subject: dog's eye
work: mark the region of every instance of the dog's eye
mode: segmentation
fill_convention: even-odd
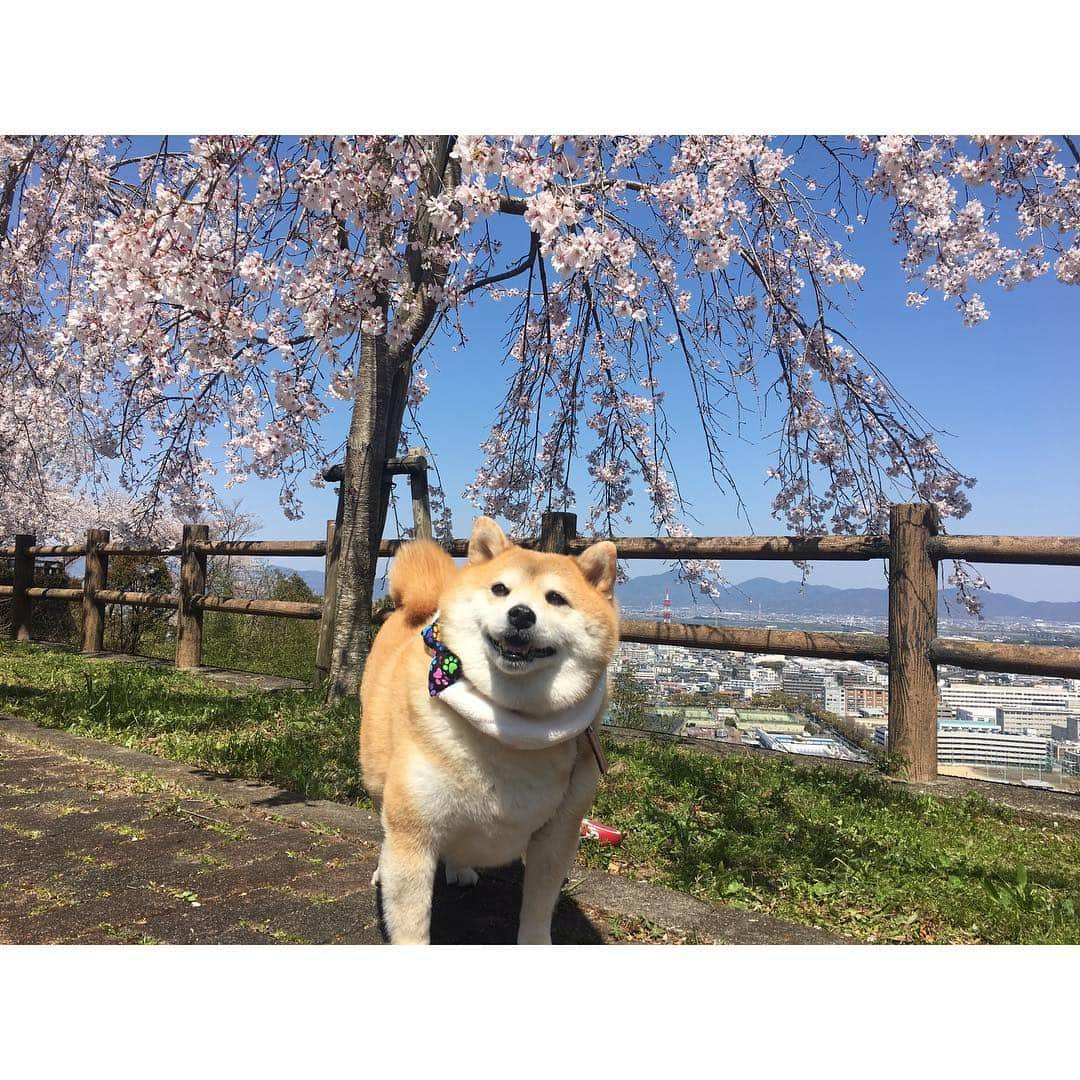
[[[500,597],[507,596],[510,590],[505,585],[500,582],[496,582],[491,588],[492,593]]]
[[[549,591],[546,595],[546,599],[548,603],[554,606],[568,606],[568,602],[564,596],[557,592],[553,591]]]

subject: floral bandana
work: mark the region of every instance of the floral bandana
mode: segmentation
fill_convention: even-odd
[[[441,640],[441,632],[439,622],[435,621],[423,630],[421,634],[424,643],[434,654],[430,665],[428,677],[428,687],[430,696],[435,697],[462,678],[462,668],[460,660]]]

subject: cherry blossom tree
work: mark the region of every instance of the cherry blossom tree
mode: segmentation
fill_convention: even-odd
[[[30,531],[43,540],[78,542],[89,528],[109,528],[117,540],[174,539],[179,523],[153,496],[123,489],[110,477],[107,466],[112,444],[107,407],[101,401],[102,386],[91,367],[71,362],[52,348],[52,340],[73,305],[82,260],[103,212],[119,213],[122,205],[112,190],[118,158],[109,155],[105,138],[40,139],[0,137],[0,536]]]
[[[334,398],[352,403],[345,458],[340,607],[335,625],[332,694],[355,688],[370,634],[370,597],[389,491],[382,464],[416,437],[427,384],[426,355],[447,340],[463,347],[473,307],[497,302],[506,315],[506,394],[483,443],[484,464],[466,491],[475,506],[532,532],[543,509],[576,506],[573,465],[583,459],[588,478],[587,530],[617,533],[640,490],[658,533],[687,534],[664,391],[681,379],[694,393],[709,470],[719,487],[739,499],[725,451],[744,411],[779,406],[773,511],[795,533],[879,531],[897,494],[934,502],[945,518],[964,516],[972,481],[944,457],[931,426],[850,338],[842,316],[864,276],[847,243],[872,215],[889,222],[916,309],[935,294],[955,304],[966,326],[987,318],[986,282],[1008,289],[1051,272],[1065,285],[1080,282],[1080,159],[1070,138],[1037,136],[775,138],[762,136],[618,137],[332,136],[291,139],[265,136],[163,139],[154,153],[136,154],[124,140],[25,137],[0,142],[0,364],[13,389],[3,391],[0,437],[15,452],[0,468],[9,479],[46,438],[54,483],[112,478],[143,506],[190,519],[211,501],[219,468],[235,483],[250,475],[279,478],[284,511],[301,514],[300,482],[313,481],[336,453],[321,424]],[[476,372],[477,361],[460,349],[462,374]],[[709,566],[688,570],[707,581]]]

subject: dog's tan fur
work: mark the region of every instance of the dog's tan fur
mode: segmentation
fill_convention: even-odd
[[[465,673],[477,690],[501,706],[544,720],[545,715],[584,702],[603,676],[618,641],[618,620],[613,594],[616,554],[613,543],[598,542],[577,558],[531,552],[511,544],[492,520],[480,517],[470,540],[468,565],[461,568],[433,541],[415,541],[401,548],[390,571],[390,593],[397,607],[377,635],[362,680],[361,766],[365,785],[381,812],[384,840],[377,873],[389,935],[394,943],[429,941],[431,891],[438,858],[443,858],[450,883],[475,884],[475,866],[498,866],[524,855],[526,866],[519,943],[549,943],[552,912],[577,847],[580,820],[594,797],[599,768],[583,737],[540,749],[516,750],[479,731],[427,689],[430,655],[419,633],[438,610],[445,644],[462,659]],[[506,671],[484,640],[485,628],[497,627],[513,604],[525,604],[537,614],[537,638],[555,647],[555,656],[530,662],[528,672]],[[569,602],[555,606],[547,599],[554,590]],[[495,596],[492,584],[509,586],[509,596]]]

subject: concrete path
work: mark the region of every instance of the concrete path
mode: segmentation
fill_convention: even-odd
[[[383,939],[376,892],[369,884],[378,854],[378,824],[371,812],[330,802],[307,800],[276,787],[224,777],[163,759],[44,728],[16,718],[0,717],[0,943],[167,943],[188,944],[323,943],[379,944]],[[737,909],[713,905],[626,878],[575,866],[557,910],[553,933],[556,943],[829,943],[844,940],[813,929]],[[431,936],[436,943],[510,944],[515,940],[522,868],[518,865],[484,873],[477,888],[465,890],[436,883]]]

